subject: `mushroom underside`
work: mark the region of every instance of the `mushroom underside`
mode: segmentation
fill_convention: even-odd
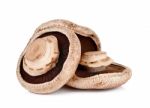
[[[80,41],[81,45],[81,54],[89,51],[97,51],[99,46],[97,46],[94,40],[89,36],[90,37],[83,36],[79,34],[76,33],[76,34],[78,37]]]
[[[126,68],[118,65],[113,64],[109,64],[111,65],[104,67],[106,68],[102,67],[96,67],[92,68],[90,67],[85,69],[83,66],[79,65],[77,71],[76,70],[76,75],[83,78],[89,77],[100,74],[104,74],[115,73],[123,72]],[[91,71],[95,70],[93,71],[97,70],[97,72],[91,72]]]
[[[104,74],[115,73],[123,72],[126,68],[122,66],[115,64],[111,63],[113,64],[108,65],[110,66],[104,67],[93,67],[95,68],[89,67],[85,67],[79,64],[79,65],[75,74],[80,77],[84,77],[83,78],[92,76],[100,74]],[[98,49],[98,47],[92,39],[93,38],[88,37],[88,38],[79,34],[77,34],[78,37],[80,41],[81,45],[81,54],[82,54],[89,51],[97,51]],[[98,71],[96,72],[90,72],[92,71]]]
[[[23,68],[23,59],[22,57],[20,68],[20,72],[23,79],[29,83],[36,84],[38,84],[50,81],[54,79],[61,71],[64,63],[67,58],[67,57],[69,50],[69,41],[67,37],[63,34],[59,32],[49,32],[44,34],[37,38],[47,37],[46,36],[52,35],[56,37],[58,41],[58,44],[60,52],[59,58],[58,62],[54,68],[50,70],[46,73],[38,76],[32,76],[27,73]],[[113,64],[110,65],[105,68],[106,69],[101,70],[103,68],[101,67],[93,68],[89,68],[83,69],[85,68],[80,65],[79,65],[75,74],[80,77],[84,77],[82,78],[93,76],[99,74],[111,73],[115,72],[121,72],[126,68]],[[78,37],[80,41],[81,45],[81,53],[82,53],[90,51],[97,51],[98,47],[92,39],[93,38],[83,36],[79,34],[76,34]],[[100,70],[102,71],[93,72],[95,73],[89,71],[94,70]]]
[[[20,72],[23,79],[27,82],[33,84],[38,84],[48,82],[54,79],[61,71],[63,67],[63,65],[67,58],[69,50],[69,46],[70,44],[68,38],[63,34],[59,32],[49,32],[47,33],[46,33],[42,35],[39,37],[37,38],[41,38],[52,35],[56,37],[58,41],[58,45],[60,53],[57,64],[56,65],[56,66],[44,74],[37,76],[32,76],[27,73],[23,68],[23,58],[22,58],[20,66]]]
[[[20,73],[23,79],[27,82],[33,84],[38,84],[48,82],[54,79],[61,71],[63,67],[63,65],[67,58],[69,50],[69,46],[70,44],[68,39],[63,33],[57,32],[50,32],[43,34],[37,38],[41,38],[52,35],[56,37],[58,41],[58,45],[60,53],[57,64],[56,65],[56,66],[44,74],[36,76],[32,76],[27,73],[23,68],[23,57],[22,57],[20,65]],[[79,34],[77,34],[78,37],[81,43],[81,48],[82,53],[89,51],[94,51],[98,49],[98,48],[94,41],[89,37],[83,36]]]

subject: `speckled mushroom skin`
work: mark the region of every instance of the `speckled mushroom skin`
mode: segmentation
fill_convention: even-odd
[[[110,73],[101,74],[101,73],[97,75],[85,78],[80,77],[75,74],[71,80],[70,79],[68,83],[67,84],[68,86],[80,89],[109,89],[118,87],[122,85],[128,81],[131,77],[132,74],[130,69],[129,68],[125,66],[114,62],[115,63],[111,63],[125,68],[123,71]],[[78,33],[86,37],[86,36],[91,38],[92,39],[93,39],[97,46],[97,51],[101,51],[101,47],[99,38],[98,37],[94,31],[93,31],[89,28],[78,25],[66,20],[54,20],[54,22],[61,22],[61,24],[68,28],[72,30],[76,33]]]
[[[124,84],[125,83],[130,79],[132,74],[130,69],[127,67],[120,64],[114,63],[113,64],[126,68],[123,71],[110,73],[101,74],[101,73],[97,75],[89,77],[84,78],[80,77],[79,77],[76,75],[74,75],[72,79],[67,83],[68,86],[80,89],[110,89],[118,87]]]
[[[67,27],[66,28],[62,21],[59,24],[59,20],[54,20],[56,21],[50,21],[39,26],[36,30],[29,42],[28,44],[22,53],[19,59],[17,67],[17,76],[19,81],[23,87],[24,87],[31,92],[36,93],[49,93],[53,92],[57,90],[67,83],[72,76],[73,76],[78,65],[80,60],[81,50],[81,48],[79,40],[73,31],[69,29],[69,26]],[[21,60],[25,53],[29,45],[37,38],[43,34],[49,32],[54,32],[52,31],[57,31],[62,33],[66,35],[68,39],[70,44],[69,49],[68,57],[67,58],[63,65],[63,67],[61,71],[52,81],[39,84],[32,84],[25,81],[22,77],[20,73],[20,66]]]
[[[90,29],[89,28],[78,25],[66,20],[61,20],[57,19],[59,20],[54,20],[44,23],[38,27],[30,40],[28,44],[22,53],[18,62],[17,71],[17,76],[22,86],[23,86],[31,92],[36,93],[51,93],[57,90],[66,84],[69,86],[80,89],[108,89],[118,87],[125,83],[126,82],[131,78],[131,70],[127,67],[116,63],[112,63],[114,64],[125,68],[123,71],[110,73],[105,73],[92,76],[84,78],[80,77],[75,74],[75,72],[78,66],[80,60],[81,54],[81,44],[77,35],[78,34],[82,35],[82,36],[91,38],[95,43],[97,47],[97,51],[101,51],[100,41],[98,38],[98,37],[95,32]],[[51,81],[39,84],[32,84],[25,81],[22,77],[20,73],[20,66],[21,60],[25,53],[29,45],[37,38],[43,34],[49,32],[54,32],[52,31],[57,31],[62,33],[66,35],[69,40],[70,45],[69,49],[69,53],[67,58],[60,73]]]

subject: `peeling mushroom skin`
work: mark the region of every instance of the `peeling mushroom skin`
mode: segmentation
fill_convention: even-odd
[[[38,27],[32,37],[24,50],[21,55],[18,62],[17,69],[17,76],[19,81],[23,87],[24,87],[31,92],[36,93],[51,93],[57,90],[67,83],[69,80],[74,75],[79,63],[81,55],[81,46],[78,38],[75,33],[71,30],[63,26],[58,23],[55,24],[51,23],[45,23],[45,24]]]

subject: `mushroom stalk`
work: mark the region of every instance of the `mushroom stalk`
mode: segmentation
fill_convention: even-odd
[[[88,72],[99,72],[105,69],[106,66],[110,65],[113,61],[110,57],[109,58],[105,52],[97,51],[90,51],[92,52],[87,52],[83,53],[81,57],[80,64],[84,69],[89,70],[91,70]],[[93,67],[93,71],[92,69]]]
[[[28,48],[25,54],[23,61],[23,67],[24,69],[29,75],[34,76],[41,75],[45,73],[49,70],[50,70],[54,67],[55,67],[56,64],[58,60],[59,54],[58,44],[57,41],[56,37],[52,36],[46,36],[48,37],[40,38],[36,39]]]

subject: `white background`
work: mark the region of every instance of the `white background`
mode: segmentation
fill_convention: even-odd
[[[118,108],[129,108],[138,107],[149,108],[150,106],[150,48],[150,1],[148,0],[89,0],[34,0],[0,0],[0,68],[0,108],[7,108],[11,107],[18,108],[22,107],[24,108],[28,108],[32,107],[37,108],[53,108],[57,107],[90,108],[92,107],[107,108],[113,107]],[[16,77],[16,67],[19,56],[26,45],[29,39],[32,35],[36,27],[37,27],[42,23],[53,19],[66,19],[74,22],[78,24],[86,26],[91,28],[98,34],[102,44],[102,49],[108,53],[108,55],[118,62],[128,66],[132,69],[133,75],[130,81],[121,87],[113,90],[84,91],[66,88],[63,88],[56,92],[52,94],[46,95],[39,95],[30,93],[21,86]]]

